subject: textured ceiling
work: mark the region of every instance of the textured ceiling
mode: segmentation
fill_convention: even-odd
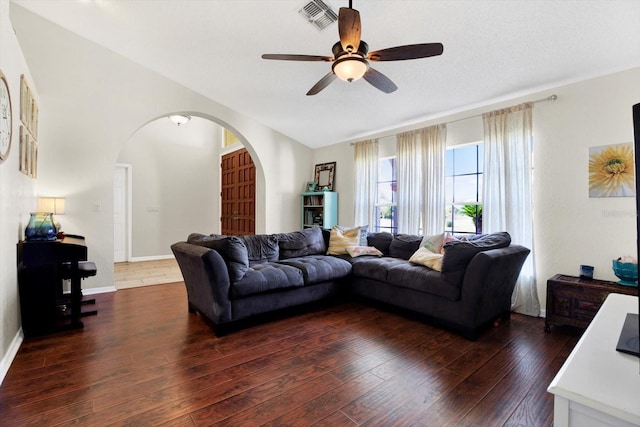
[[[521,95],[579,80],[640,66],[640,0],[561,1],[527,0],[514,1],[486,0],[431,1],[427,0],[354,0],[353,7],[361,13],[362,37],[372,50],[407,44],[437,42],[445,44],[443,56],[416,60],[378,63],[373,66],[395,82],[400,89],[391,94],[383,94],[363,80],[348,83],[337,80],[315,97],[304,94],[331,69],[329,63],[315,62],[266,61],[259,57],[264,53],[283,53],[330,55],[331,45],[339,39],[336,22],[321,32],[305,21],[297,12],[308,2],[303,0],[12,0],[17,4],[185,86],[248,116],[312,148],[352,140],[433,117],[482,105],[506,97]],[[347,6],[349,1],[324,0],[336,9]]]

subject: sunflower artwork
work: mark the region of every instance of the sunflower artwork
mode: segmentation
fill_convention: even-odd
[[[633,143],[625,143],[605,146],[589,147],[589,197],[631,197],[635,196],[635,182]]]

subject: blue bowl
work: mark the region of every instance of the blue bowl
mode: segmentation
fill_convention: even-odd
[[[620,280],[618,284],[626,286],[638,286],[638,264],[628,263],[623,262],[616,260],[612,260],[612,266],[614,273]]]

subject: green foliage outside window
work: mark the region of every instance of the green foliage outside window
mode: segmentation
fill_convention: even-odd
[[[467,204],[458,209],[458,212],[471,218],[473,223],[476,227],[478,233],[482,232],[482,205],[477,205]]]

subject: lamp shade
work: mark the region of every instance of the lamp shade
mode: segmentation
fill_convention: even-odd
[[[52,213],[58,215],[65,215],[65,198],[51,197],[38,197],[38,212],[45,212]]]
[[[369,66],[367,61],[363,57],[349,55],[340,58],[333,63],[332,69],[336,76],[342,80],[351,82],[360,79],[366,72]]]
[[[171,121],[179,126],[182,124],[186,123],[191,120],[191,116],[182,114],[174,114],[176,115],[172,115],[168,116]]]

